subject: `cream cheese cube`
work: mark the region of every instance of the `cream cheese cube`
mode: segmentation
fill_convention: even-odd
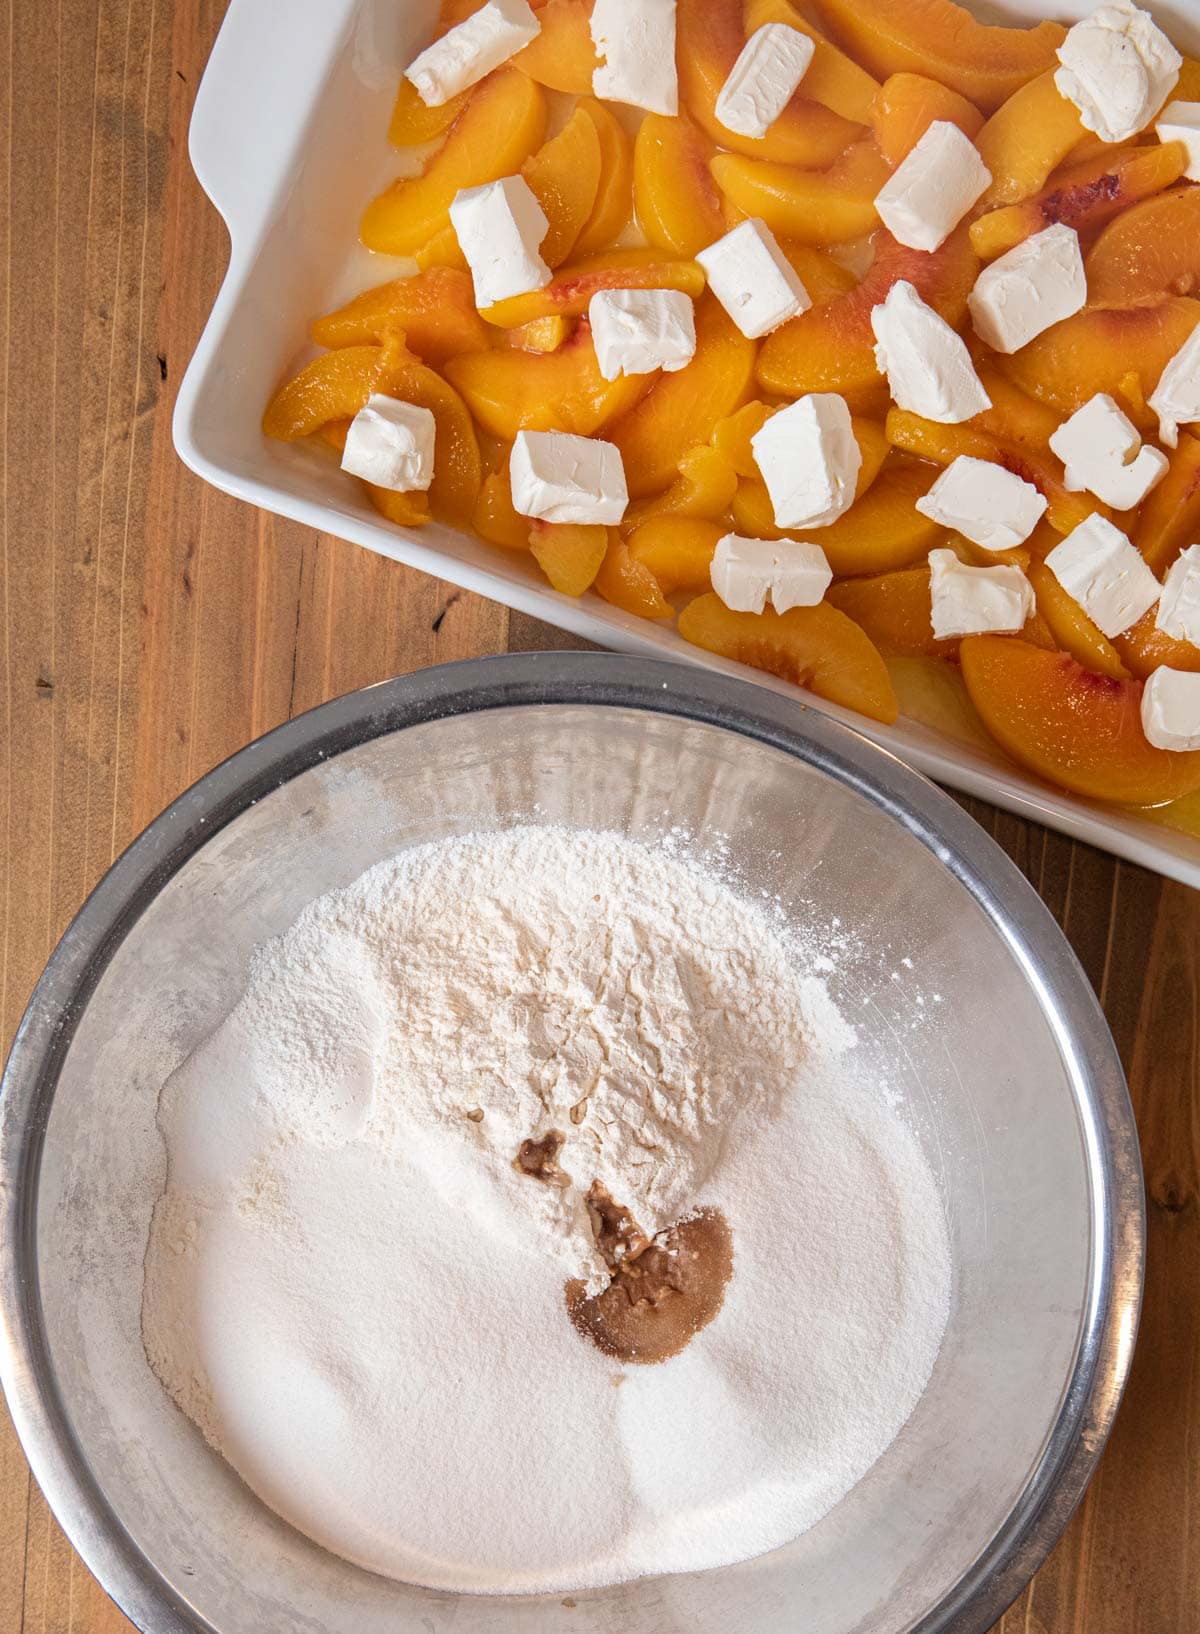
[[[936,549],[929,553],[932,628],[936,638],[943,639],[983,633],[1015,633],[1021,630],[1034,609],[1034,592],[1023,571],[1018,567],[1006,564],[989,567],[975,567],[962,563],[952,549]]]
[[[1110,0],[1071,28],[1056,54],[1061,65],[1053,77],[1059,93],[1076,105],[1083,125],[1109,143],[1126,141],[1148,126],[1176,84],[1183,59],[1149,14],[1125,0]]]
[[[1138,431],[1109,394],[1096,394],[1050,436],[1048,445],[1065,466],[1065,486],[1072,491],[1088,490],[1116,510],[1127,510],[1138,504],[1166,471],[1169,463],[1160,450],[1142,445]]]
[[[811,38],[783,23],[767,23],[755,31],[746,43],[726,78],[715,104],[715,117],[726,129],[750,138],[763,138],[794,95],[814,55],[815,43]]]
[[[992,177],[973,143],[958,126],[947,120],[934,121],[893,173],[874,201],[880,218],[896,240],[907,247],[925,251],[937,250],[991,183]]]
[[[525,0],[488,0],[484,6],[435,41],[412,62],[404,73],[427,106],[440,106],[500,66],[540,34],[541,24]]]
[[[993,462],[963,455],[953,460],[924,496],[915,501],[916,510],[948,529],[958,532],[982,548],[993,551],[1015,548],[1028,539],[1047,508],[1047,500],[1034,485]]]
[[[696,341],[693,301],[682,291],[655,289],[598,290],[589,303],[588,314],[599,370],[607,381],[623,375],[645,374],[660,368],[670,373],[685,367],[695,353]]]
[[[1141,720],[1145,736],[1152,746],[1163,750],[1185,752],[1200,749],[1200,673],[1186,672],[1161,666],[1154,670],[1144,684],[1141,703]]]
[[[1076,231],[1060,223],[1036,233],[982,270],[967,300],[974,328],[983,341],[1004,354],[1015,352],[1052,325],[1081,310],[1087,299],[1086,275]]]
[[[831,524],[853,504],[862,459],[846,400],[835,393],[809,394],[772,414],[751,439],[752,454],[770,494],[776,525],[782,528],[815,528]]]
[[[1156,615],[1156,628],[1171,638],[1200,647],[1200,544],[1194,544],[1184,549],[1166,574]]]
[[[768,226],[759,218],[748,218],[694,257],[706,272],[709,288],[745,337],[755,339],[772,331],[792,317],[811,308],[812,303],[806,288],[780,249]]]
[[[613,525],[621,520],[629,499],[620,451],[611,442],[558,432],[537,432],[521,430],[513,442],[509,463],[512,504],[517,513],[551,523],[598,524]]]
[[[1184,344],[1165,367],[1154,390],[1148,400],[1149,408],[1158,415],[1161,440],[1172,448],[1177,447],[1179,426],[1200,420],[1200,326],[1196,327]]]
[[[658,114],[675,115],[678,111],[678,96],[675,41],[676,23],[676,0],[595,0],[590,21],[591,37],[601,64],[593,71],[592,88],[597,98],[630,104]]]
[[[886,375],[892,396],[899,407],[943,423],[961,423],[991,406],[991,400],[978,377],[964,340],[931,308],[923,302],[912,284],[903,280],[893,284],[885,300],[871,310],[871,322],[876,341],[875,354],[878,369]]]
[[[348,430],[341,462],[342,469],[378,487],[399,492],[425,491],[429,489],[434,472],[435,421],[430,409],[382,394],[373,394],[352,421]]]
[[[527,182],[521,176],[511,176],[457,192],[448,212],[464,256],[471,270],[476,304],[481,310],[503,299],[543,287],[553,275],[538,251],[548,229],[548,220]]]
[[[1188,163],[1184,173],[1185,180],[1200,181],[1200,101],[1172,100],[1163,108],[1155,125],[1155,130],[1160,142],[1181,141],[1188,153]]]
[[[1124,533],[1098,514],[1090,515],[1068,535],[1045,557],[1046,565],[1062,586],[1109,639],[1125,632],[1158,601],[1162,588],[1149,567]]]
[[[807,541],[769,541],[728,534],[717,541],[709,574],[715,592],[730,610],[762,614],[768,597],[780,614],[793,607],[818,605],[832,580],[832,571],[822,548]]]

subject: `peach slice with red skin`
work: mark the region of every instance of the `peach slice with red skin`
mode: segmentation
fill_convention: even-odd
[[[814,168],[829,164],[852,141],[862,134],[862,127],[801,94],[794,96],[763,138],[748,138],[725,128],[716,117],[715,108],[720,91],[746,40],[740,7],[729,0],[677,0],[677,37],[685,45],[678,54],[679,88],[684,105],[701,128],[719,145],[754,158]]]
[[[803,171],[792,166],[750,158],[736,153],[718,153],[711,162],[711,172],[723,194],[742,212],[763,219],[774,234],[793,242],[825,246],[861,238],[878,224],[875,198],[888,177],[889,170],[872,137],[854,144],[825,171]]]
[[[580,597],[593,584],[607,553],[609,542],[609,530],[601,525],[569,524],[551,524],[536,519],[530,525],[529,535],[531,552],[554,589],[573,597]]]
[[[632,502],[620,526],[626,531],[639,526],[651,517],[720,518],[726,516],[737,486],[737,476],[724,451],[699,443],[680,458],[677,477],[663,492]]]
[[[1057,91],[1053,69],[1048,69],[1014,92],[994,113],[978,133],[972,133],[978,151],[993,179],[979,202],[986,208],[1018,203],[1040,192],[1052,172],[1074,151],[1086,133],[1076,106]]]
[[[1169,452],[1169,469],[1143,502],[1132,539],[1157,577],[1163,578],[1184,547],[1200,540],[1200,438],[1186,431],[1181,434],[1177,449]]]
[[[1058,23],[1045,21],[1031,28],[984,25],[952,0],[817,0],[817,13],[843,45],[874,74],[881,78],[903,71],[919,73],[948,86],[986,111],[994,110],[1030,79],[1055,66],[1055,52],[1066,33]]]
[[[500,346],[455,357],[445,365],[446,376],[463,397],[481,426],[489,433],[510,442],[520,430],[559,430],[583,436],[595,436],[607,423],[636,405],[651,383],[653,376],[622,376],[607,382],[600,372],[587,319],[583,319],[567,341],[554,352],[537,354]]]
[[[1050,327],[1017,352],[996,360],[1000,368],[1019,388],[1067,416],[1099,392],[1112,394],[1141,431],[1154,430],[1158,421],[1145,405],[1162,371],[1200,321],[1200,301],[1175,296],[1155,304],[1113,308],[1088,308]]]
[[[536,10],[541,33],[510,60],[512,65],[549,89],[577,96],[589,96],[592,86],[592,77],[597,61],[590,31],[592,0],[548,0]]]
[[[556,314],[571,316],[585,313],[592,297],[597,291],[615,289],[676,289],[698,298],[705,284],[703,269],[693,260],[672,258],[656,247],[636,247],[610,250],[560,268],[553,279],[540,289],[510,297],[482,310],[482,316],[488,323],[506,328],[518,326],[539,317]]]
[[[697,516],[663,515],[651,517],[636,528],[628,538],[629,553],[653,575],[664,596],[680,591],[701,591],[709,588],[711,562],[718,541],[728,530],[724,524]]]
[[[907,156],[934,122],[943,121],[954,124],[973,140],[984,125],[983,116],[974,104],[948,87],[921,74],[902,72],[888,77],[880,88],[871,111],[871,123],[878,149],[887,165],[895,169]]]
[[[610,530],[608,549],[593,584],[595,591],[603,598],[619,608],[636,616],[651,620],[671,617],[673,610],[666,600],[655,576],[646,564],[631,553],[626,543],[615,530]]]
[[[1200,751],[1176,753],[1155,748],[1145,738],[1140,719],[1141,680],[1117,680],[1089,671],[1068,654],[1047,652],[1017,637],[976,635],[964,638],[960,648],[961,669],[971,698],[987,730],[1016,761],[1053,784],[1092,799],[1149,807],[1167,803],[1200,788]]]
[[[483,348],[490,344],[490,331],[477,314],[470,275],[452,268],[436,267],[407,278],[396,279],[367,290],[338,309],[314,321],[309,332],[315,344],[331,348],[381,342],[389,332],[401,331],[408,347],[423,360],[438,367],[454,354]]]
[[[955,327],[965,316],[967,298],[980,268],[964,228],[957,229],[937,251],[928,253],[905,248],[883,229],[876,232],[874,260],[858,286],[796,317],[764,339],[759,356],[758,379],[769,392],[795,397],[808,392],[841,392],[854,408],[877,409],[887,404],[887,390],[876,364],[870,314],[898,280],[911,280],[921,297]]]
[[[548,227],[539,249],[543,260],[552,268],[559,266],[567,257],[592,214],[599,186],[601,165],[601,149],[596,124],[586,111],[575,110],[563,128],[525,161],[521,173],[547,217]]]
[[[708,168],[715,151],[712,141],[683,113],[674,118],[648,113],[640,125],[634,143],[634,196],[638,222],[650,243],[672,254],[690,258],[722,236],[729,226],[722,197]]]
[[[576,256],[589,256],[610,246],[620,235],[629,221],[633,206],[633,144],[625,129],[610,111],[594,98],[584,97],[577,104],[577,111],[582,111],[595,124],[601,152],[601,170],[596,199],[591,215],[581,231],[575,246]]]
[[[814,42],[814,52],[803,79],[803,97],[823,104],[846,119],[861,124],[870,123],[874,99],[879,89],[878,81],[831,42],[787,0],[746,0],[743,10],[744,31],[748,38],[768,23],[779,23],[805,34]]]
[[[611,427],[608,435],[621,451],[629,493],[634,499],[669,485],[687,451],[706,439],[716,421],[737,409],[750,396],[756,345],[744,337],[711,296],[696,304],[697,348],[692,360],[683,369],[661,375],[640,403]]]
[[[990,261],[1012,249],[1028,237],[1052,225],[1063,224],[1084,232],[1100,227],[1136,201],[1157,193],[1178,180],[1186,167],[1187,155],[1182,143],[1174,142],[1151,147],[1126,149],[1061,171],[1037,196],[981,214],[970,226],[972,247],[985,260]]]
[[[1189,185],[1169,190],[1130,207],[1103,229],[1085,258],[1089,301],[1095,305],[1127,305],[1152,297],[1195,294],[1200,286],[1200,187]]]
[[[363,215],[360,233],[366,248],[394,255],[414,255],[449,224],[449,206],[460,189],[480,185],[514,173],[543,140],[546,116],[543,94],[537,84],[513,68],[502,68],[480,84],[450,129],[443,146],[432,156],[422,176],[398,179],[374,199]]]

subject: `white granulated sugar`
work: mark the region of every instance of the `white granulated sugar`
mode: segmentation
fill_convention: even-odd
[[[434,1587],[483,1592],[559,1591],[742,1560],[798,1536],[843,1496],[895,1438],[928,1380],[946,1323],[952,1267],[940,1197],[918,1144],[889,1100],[855,1063],[854,1036],[805,953],[781,932],[778,907],[757,905],[688,857],[681,834],[655,848],[609,834],[531,827],[417,847],[311,904],[289,932],[259,952],[242,1002],[164,1086],[158,1115],[170,1162],[147,1248],[142,1326],[148,1358],[174,1400],[267,1504],[328,1549],[383,1574]],[[582,1198],[597,1179],[653,1233],[706,1205],[722,1210],[733,1234],[734,1270],[720,1313],[678,1356],[654,1366],[621,1366],[584,1339],[567,1318],[564,1280],[607,1283]],[[556,1128],[567,1136],[558,1160],[572,1184],[550,1187],[513,1167],[518,1145]]]

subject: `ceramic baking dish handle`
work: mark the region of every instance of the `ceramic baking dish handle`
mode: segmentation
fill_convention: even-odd
[[[189,132],[189,156],[201,185],[228,225],[235,253],[247,247],[247,238],[264,230],[294,172],[298,132],[301,142],[309,121],[297,118],[297,100],[318,100],[330,63],[336,61],[360,0],[236,0],[232,0],[208,61],[194,105]]]

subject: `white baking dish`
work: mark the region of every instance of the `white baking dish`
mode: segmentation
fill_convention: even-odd
[[[408,532],[383,522],[325,449],[269,442],[259,429],[262,410],[281,377],[306,354],[310,319],[358,290],[394,275],[390,261],[354,248],[362,206],[398,166],[385,134],[399,72],[425,39],[435,7],[427,0],[232,0],[198,94],[190,131],[190,153],[198,178],[228,226],[232,243],[228,273],[181,388],[174,419],[174,442],[184,462],[214,485],[254,504],[340,536],[613,648],[662,656],[745,676],[806,704],[812,698],[789,684],[700,651],[666,629],[626,614],[591,593],[578,601],[551,590],[530,563],[439,524]],[[1013,767],[996,749],[903,719],[889,729],[821,701],[821,710],[840,717],[928,775],[1191,885],[1200,887],[1200,840],[1162,826],[1150,816],[1100,806],[1052,791]],[[1181,47],[1200,46],[1196,7],[1156,9]],[[1017,3],[1009,12],[1034,16],[1034,6]],[[1078,0],[1064,14],[1092,9]]]

